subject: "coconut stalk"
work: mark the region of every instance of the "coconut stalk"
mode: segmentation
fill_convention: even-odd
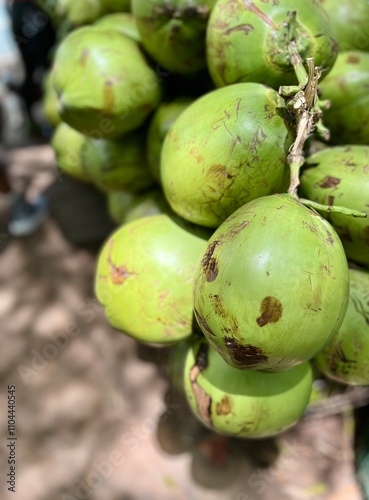
[[[321,74],[321,68],[315,67],[313,57],[306,60],[308,71],[306,71],[296,47],[296,43],[292,40],[289,45],[290,61],[294,68],[299,84],[298,86],[281,86],[278,93],[285,99],[287,108],[295,114],[296,122],[296,139],[290,149],[287,157],[287,161],[290,171],[290,184],[287,192],[304,205],[315,210],[327,212],[335,212],[355,217],[367,218],[367,213],[350,209],[344,207],[329,205],[323,205],[307,199],[299,198],[297,191],[300,183],[300,170],[305,161],[304,150],[304,146],[308,137],[314,132],[325,141],[329,140],[330,135],[329,131],[322,122],[323,110],[328,109],[330,105],[330,101],[323,101],[318,99],[318,84]]]

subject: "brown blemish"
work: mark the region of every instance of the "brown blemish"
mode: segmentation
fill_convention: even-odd
[[[81,54],[80,61],[81,66],[84,67],[85,67],[90,54],[90,53],[89,49],[85,48],[84,48]]]
[[[280,301],[274,297],[270,296],[266,296],[263,300],[260,307],[260,315],[256,321],[260,327],[262,327],[270,323],[275,323],[279,321],[282,316],[283,311],[283,307]]]
[[[254,31],[254,29],[252,25],[248,24],[240,24],[240,25],[230,28],[224,32],[225,35],[229,35],[233,33],[233,32],[237,32],[239,31],[244,32],[245,36]]]
[[[350,55],[347,58],[347,63],[352,64],[358,64],[360,62],[360,58],[358,56]]]
[[[210,166],[207,172],[207,176],[211,176],[222,177],[229,179],[231,179],[235,176],[226,171],[226,166],[221,164],[215,164],[211,166]],[[202,161],[205,158],[201,157]]]
[[[210,300],[214,309],[214,312],[219,316],[223,318],[224,318],[228,315],[227,314],[224,307],[223,302],[220,296],[216,294],[210,294],[209,297]]]
[[[128,271],[125,265],[117,266],[112,262],[112,252],[114,240],[109,240],[109,248],[107,260],[110,270],[110,276],[111,282],[115,285],[120,285],[124,283],[128,277],[137,274]]]
[[[218,274],[219,269],[218,268],[218,264],[216,258],[212,256],[216,248],[220,244],[221,243],[217,240],[210,244],[202,260],[202,264],[203,272],[205,273],[206,279],[209,283],[215,280]]]
[[[275,28],[277,27],[273,21],[263,12],[250,0],[243,0],[243,3],[248,11],[252,12],[258,16],[264,23],[269,25],[270,27]]]
[[[115,101],[115,97],[113,89],[113,84],[110,80],[106,80],[105,83],[103,91],[103,111],[109,113],[111,113],[113,109]]]
[[[326,240],[332,247],[334,244],[334,240],[330,234],[328,232],[328,235]]]
[[[230,239],[232,239],[236,237],[239,233],[249,225],[250,221],[247,220],[240,223],[234,225],[230,227],[228,234]]]
[[[208,363],[208,345],[202,344],[197,354],[195,364],[190,371],[190,380],[197,405],[198,412],[203,421],[210,426],[212,426],[211,413],[211,403],[212,401],[210,395],[198,384],[197,379],[201,372],[207,367]]]
[[[334,177],[330,176],[326,176],[325,178],[320,181],[319,186],[322,188],[329,188],[334,187],[340,184],[341,180],[341,179]]]
[[[205,332],[212,336],[216,336],[215,335],[205,320],[199,313],[195,308],[194,311],[195,317],[201,329]]]
[[[228,396],[226,395],[224,395],[222,399],[219,403],[216,404],[216,411],[217,415],[227,415],[231,413],[232,412],[232,408],[230,400]]]
[[[258,365],[267,361],[268,357],[264,355],[261,349],[257,347],[247,344],[248,345],[241,344],[234,338],[225,336],[224,339],[225,345],[229,352],[231,358],[235,364],[241,368],[249,368]]]

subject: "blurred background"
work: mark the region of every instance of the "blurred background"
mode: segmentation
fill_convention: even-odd
[[[1,122],[0,267],[0,429],[2,438],[0,456],[0,497],[24,500],[48,500],[211,499],[256,500],[301,499],[358,500],[363,498],[355,474],[355,413],[352,401],[307,415],[294,427],[274,439],[254,440],[235,440],[213,434],[195,419],[182,395],[168,382],[168,360],[170,349],[142,346],[109,326],[94,295],[93,286],[96,259],[100,247],[115,226],[108,213],[105,197],[96,188],[60,173],[55,164],[54,153],[49,143],[53,128],[42,112],[42,82],[55,41],[55,33],[48,17],[31,2],[4,2],[0,2],[0,112]],[[10,384],[16,387],[16,493],[9,492],[5,483],[8,454],[6,446],[7,426],[7,388]],[[366,407],[360,410],[360,422],[366,422]]]

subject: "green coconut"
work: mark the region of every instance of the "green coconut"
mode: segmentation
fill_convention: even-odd
[[[165,213],[170,214],[172,212],[161,190],[157,189],[153,189],[145,193],[137,195],[131,192],[121,191],[111,191],[108,195],[108,208],[111,218],[118,224],[124,224],[143,217]]]
[[[293,138],[288,125],[288,119],[283,100],[276,91],[263,85],[255,83],[239,83],[209,92],[192,103],[177,119],[166,136],[163,146],[161,158],[161,173],[164,192],[173,210],[185,219],[200,225],[211,227],[217,227],[240,206],[256,198],[283,190],[286,170],[286,157]]]
[[[90,139],[74,129],[62,121],[56,128],[51,139],[51,145],[54,151],[57,166],[62,172],[79,180],[86,181],[90,181],[91,179],[84,167],[84,163],[83,158]]]
[[[139,219],[124,225],[114,232],[102,248],[98,259],[95,282],[95,290],[98,300],[105,308],[105,313],[110,324],[117,329],[142,342],[161,344],[171,344],[191,336],[193,319],[193,280],[194,272],[205,249],[209,234],[206,230],[185,223],[177,218],[162,214]]]
[[[349,277],[347,261],[340,239],[330,224],[319,215],[299,203],[289,194],[263,197],[246,204],[229,217],[212,235],[195,276],[194,304],[197,321],[207,339],[228,363],[236,368],[281,371],[310,359],[331,340],[341,324],[348,305],[349,289]]]
[[[333,69],[320,86],[322,98],[329,100],[331,104],[330,108],[324,112],[324,123],[329,128],[331,133],[330,142],[333,144],[368,144],[369,132],[369,95],[368,91],[369,69],[369,53],[360,51],[348,51],[340,53],[335,64]]]
[[[367,0],[341,0],[338,2],[335,0],[321,0],[323,6],[330,18],[336,40],[338,41],[340,51],[358,50],[369,51],[369,4]]]
[[[369,385],[369,272],[359,269],[350,269],[350,298],[348,308],[342,324],[337,333],[330,342],[315,358],[315,362],[317,366],[328,378],[341,383],[351,385]]]
[[[206,28],[210,12],[216,0],[132,0],[132,11],[136,19],[145,49],[160,65],[174,73],[186,74],[196,72],[206,66],[205,51],[205,38]]]
[[[145,135],[141,129],[113,140],[105,139],[90,139],[83,158],[85,170],[94,183],[101,189],[105,191],[129,191],[133,193],[138,193],[147,189],[153,185],[153,179],[149,170],[145,152]]]
[[[158,105],[161,97],[160,83],[155,73],[148,65],[138,46],[134,41],[114,30],[107,31],[89,26],[76,29],[61,42],[56,51],[52,72],[55,89],[58,95],[60,116],[67,123],[83,133],[93,137],[115,138],[139,127]]]
[[[313,379],[313,373],[309,362],[303,363],[286,371],[272,374],[258,371],[240,371],[228,365],[216,351],[205,341],[198,341],[188,352],[185,363],[184,374],[185,391],[191,408],[204,425],[219,433],[244,438],[260,438],[276,435],[296,423],[303,414],[309,402]]]
[[[327,148],[308,157],[305,163],[305,168],[300,179],[301,183],[300,192],[304,197],[324,205],[340,205],[357,211],[368,212],[369,174],[369,146],[359,145],[339,146]],[[369,265],[369,219],[351,217],[338,213],[326,212],[322,214],[334,227],[340,237],[348,259],[360,264]]]
[[[187,98],[179,98],[173,101],[161,103],[152,117],[148,131],[147,140],[147,156],[151,172],[155,180],[161,185],[160,160],[163,143],[168,131],[178,117],[193,101],[193,99]]]
[[[140,42],[141,39],[134,16],[130,13],[122,12],[118,12],[114,13],[105,15],[96,21],[93,26],[105,30],[110,30],[117,31],[131,39],[136,42]]]
[[[318,0],[285,0],[281,1],[249,0],[218,0],[210,16],[207,31],[207,61],[209,70],[215,84],[219,87],[239,82],[259,82],[277,89],[281,85],[298,84],[290,58],[290,42],[295,41],[297,51],[303,60],[313,57],[316,65],[324,67],[323,78],[334,64],[338,51],[337,43],[334,38],[329,18]]]

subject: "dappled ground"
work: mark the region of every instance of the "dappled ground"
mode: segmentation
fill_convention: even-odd
[[[10,239],[5,226],[6,211],[3,205],[0,232],[0,379],[1,487],[0,497],[33,500],[85,499],[98,500],[158,499],[162,500],[209,499],[256,500],[301,499],[356,500],[361,498],[353,474],[353,421],[351,412],[320,418],[307,418],[275,440],[236,440],[219,437],[206,430],[194,419],[181,395],[170,389],[166,378],[167,350],[141,346],[109,327],[93,294],[93,282],[96,244],[86,244],[104,233],[104,216],[93,214],[88,208],[96,194],[56,175],[51,150],[46,146],[34,146],[29,148],[12,150],[9,157],[14,184],[31,176],[34,182],[29,187],[30,197],[49,184],[55,185],[50,194],[54,214],[35,235],[22,239]],[[3,481],[8,470],[6,443],[6,387],[12,384],[16,386],[16,443],[17,463],[16,493],[7,496]],[[70,224],[62,217],[68,212]]]

